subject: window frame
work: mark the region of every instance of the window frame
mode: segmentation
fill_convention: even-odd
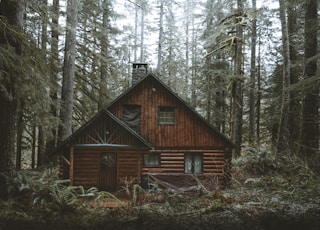
[[[203,174],[203,153],[185,153],[184,156],[184,173],[187,174]],[[195,172],[195,165],[196,157],[200,157],[200,163],[201,163],[199,172]],[[191,171],[187,170],[187,158],[190,157],[191,157]]]
[[[158,106],[158,124],[161,125],[175,125],[176,123],[176,108],[173,106]],[[164,116],[165,115],[167,116]]]
[[[143,155],[143,166],[146,167],[161,167],[161,154],[159,153],[146,153],[144,154]],[[159,163],[154,164],[150,163],[152,164],[146,162],[146,157],[155,157],[157,158],[157,162]]]

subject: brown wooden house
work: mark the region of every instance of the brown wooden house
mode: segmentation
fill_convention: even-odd
[[[70,179],[70,185],[81,185],[85,187],[96,187],[102,190],[113,191],[121,188],[121,182],[123,178],[136,178],[144,187],[147,183],[145,178],[151,178],[163,186],[175,187],[191,185],[195,177],[215,185],[220,185],[229,178],[229,174],[233,143],[223,135],[218,132],[159,79],[152,74],[147,74],[147,64],[135,63],[133,71],[133,86],[100,111],[52,152],[52,154],[59,154],[60,176],[65,179]]]

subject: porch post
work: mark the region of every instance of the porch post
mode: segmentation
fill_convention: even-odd
[[[74,177],[73,173],[74,169],[74,148],[72,145],[70,148],[70,170],[69,168],[70,172],[69,170],[70,183],[71,187],[73,185],[73,181]]]

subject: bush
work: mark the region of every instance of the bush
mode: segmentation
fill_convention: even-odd
[[[260,175],[263,174],[271,173],[278,169],[279,165],[279,164],[276,153],[269,149],[265,148],[245,147],[247,148],[244,148],[241,156],[233,161],[234,166],[238,167],[242,170],[244,170],[248,172],[248,173]]]

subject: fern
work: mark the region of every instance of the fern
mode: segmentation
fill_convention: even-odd
[[[78,201],[77,192],[77,190],[80,188],[76,186],[65,186],[66,180],[57,180],[53,185],[49,186],[50,194],[50,195],[55,203],[58,204],[59,207],[64,208],[70,207]]]
[[[139,192],[146,193],[144,189],[139,185],[138,184],[134,184],[132,187],[132,202],[133,206],[136,206],[137,204],[138,196]]]
[[[246,147],[243,150],[242,156],[241,156],[233,161],[234,165],[238,166],[244,170],[248,171],[249,173],[258,174],[264,174],[269,173],[277,169],[279,165],[278,166],[278,161],[277,156],[272,150],[265,148]]]

